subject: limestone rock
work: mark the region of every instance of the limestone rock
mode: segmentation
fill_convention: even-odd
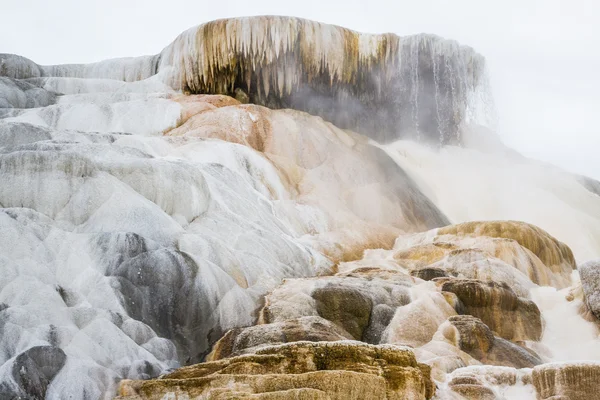
[[[40,77],[42,74],[41,67],[31,60],[21,56],[3,53],[0,56],[0,76],[4,76],[15,79],[23,79]]]
[[[68,359],[47,387],[52,398],[97,398],[113,394],[120,379],[147,379],[182,365],[202,361],[214,343],[229,329],[254,324],[265,294],[277,287],[284,279],[331,273],[336,261],[360,258],[366,247],[390,248],[400,231],[419,231],[448,223],[405,172],[382,151],[371,145],[365,137],[337,128],[317,117],[293,110],[270,110],[223,96],[181,96],[164,92],[154,95],[155,83],[41,77],[35,85],[73,93],[59,97],[58,103],[48,107],[2,111],[0,126],[0,253],[2,302],[9,307],[0,314],[1,381],[9,380],[12,361],[32,346],[49,345],[65,350]],[[375,343],[391,316],[390,309],[407,297],[401,283],[376,284],[373,292],[384,300],[373,307],[372,321],[363,332],[364,339]],[[111,351],[95,351],[108,345]],[[366,285],[360,293],[372,291]]]
[[[24,81],[3,77],[0,73],[0,109],[44,107],[55,103],[56,99],[56,93],[50,92]]]
[[[411,271],[411,275],[427,281],[437,278],[448,277],[447,273],[441,268],[432,268],[426,267]]]
[[[439,332],[445,339],[452,343],[458,348],[485,364],[514,367],[517,368],[530,368],[541,363],[539,357],[531,350],[526,349],[499,337],[495,337],[491,330],[479,319],[471,316],[464,315],[449,317],[447,323],[441,326]]]
[[[450,388],[455,392],[459,394],[464,398],[470,400],[496,400],[497,398],[494,392],[489,388],[483,385],[475,379],[471,384],[471,380],[460,379],[458,380],[454,380],[449,383]]]
[[[357,340],[362,339],[364,331],[369,323],[373,306],[371,299],[366,295],[355,289],[342,286],[327,286],[313,290],[311,297],[315,300],[317,313],[322,317],[340,326],[352,335]]]
[[[481,222],[470,222],[442,228],[437,233],[441,235],[450,234],[454,234],[470,236],[485,236],[495,238],[501,238],[514,240],[522,246],[530,251],[545,265],[554,273],[563,274],[570,274],[576,267],[574,256],[570,248],[566,245],[553,237],[543,230],[533,225],[518,221],[485,221]]]
[[[600,320],[600,261],[589,261],[579,266],[578,269],[583,289],[586,304],[592,313]]]
[[[351,335],[355,339],[378,343],[383,330],[389,323],[397,307],[409,303],[408,289],[411,285],[405,279],[393,280],[387,280],[379,278],[364,279],[360,274],[288,280],[266,297],[265,306],[261,312],[261,321],[265,323],[280,322],[305,316],[318,316],[329,320]]]
[[[528,280],[536,284],[562,288],[569,285],[572,271],[575,267],[575,260],[569,247],[557,240],[541,229],[527,223],[512,221],[483,221],[453,225],[423,233],[399,237],[394,246],[394,259],[411,270],[427,267],[444,269],[454,276],[462,275],[467,278],[489,280],[507,283],[513,285],[522,297],[531,286]],[[511,266],[518,271],[510,271],[505,265]]]
[[[25,398],[44,399],[49,385],[52,380],[59,372],[65,363],[67,357],[64,351],[58,347],[50,346],[35,346],[19,354],[13,362],[11,375],[14,385],[6,384],[8,382],[0,383],[0,398]]]
[[[301,341],[308,341],[315,342],[349,340],[353,339],[352,335],[333,323],[320,317],[303,317],[270,324],[263,324],[245,328],[237,328],[229,331],[214,345],[213,350],[208,357],[209,362],[250,352],[255,352],[257,347]]]
[[[476,280],[452,279],[442,284],[442,291],[455,293],[461,303],[462,312],[479,318],[495,333],[502,338],[513,341],[540,340],[542,333],[542,324],[540,311],[535,303],[527,299],[519,298],[510,287],[505,284],[500,284],[493,282],[484,282]]]
[[[402,37],[392,34],[363,34],[340,27],[298,18],[278,16],[262,16],[217,20],[194,27],[182,33],[159,54],[132,58],[106,60],[91,64],[40,66],[25,58],[8,54],[0,54],[0,74],[16,78],[60,77],[108,79],[131,82],[155,78],[161,80],[173,89],[193,94],[220,94],[235,95],[237,89],[245,91],[250,102],[274,108],[292,108],[318,115],[342,128],[357,131],[384,142],[395,141],[401,135],[437,143],[460,143],[459,125],[474,112],[482,123],[492,117],[476,102],[491,103],[491,96],[485,77],[485,59],[471,48],[433,35],[417,35]]]
[[[387,399],[430,399],[434,393],[434,386],[429,376],[430,371],[428,367],[417,363],[410,349],[394,346],[375,346],[357,342],[323,342],[319,343],[297,342],[257,350],[255,354],[244,355],[182,368],[158,379],[146,381],[122,381],[119,391],[120,399],[160,399],[170,393],[180,396],[222,396],[217,398],[231,398],[259,394],[269,399],[283,398],[287,394],[312,399],[330,398],[343,400],[368,398]]]
[[[541,365],[534,368],[532,374],[533,382],[538,393],[538,398],[542,400],[549,399],[587,400],[597,398],[600,391],[600,363],[596,362],[577,362],[573,363],[565,362],[563,363],[554,363]]]

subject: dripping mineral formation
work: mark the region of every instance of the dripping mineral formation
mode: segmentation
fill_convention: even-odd
[[[600,183],[525,158],[505,147],[493,132],[491,102],[483,57],[468,47],[434,36],[369,35],[315,22],[283,17],[252,17],[211,22],[185,31],[158,55],[102,61],[94,64],[42,66],[18,55],[0,55],[0,398],[57,399],[238,399],[592,399],[600,390],[600,322],[600,212]]]
[[[35,78],[33,84],[63,92],[64,79],[58,81],[52,77],[100,78],[132,82],[163,74],[161,81],[169,88],[191,94],[226,94],[271,108],[292,108],[320,116],[340,127],[350,129],[385,142],[408,137],[444,143],[460,143],[459,127],[466,121],[489,121],[491,101],[486,80],[484,59],[470,48],[432,35],[401,37],[391,34],[375,35],[359,33],[343,28],[295,18],[281,17],[263,17],[219,20],[186,30],[158,55],[104,61],[88,65],[39,66],[31,61],[14,55],[2,55],[0,74],[16,79]]]

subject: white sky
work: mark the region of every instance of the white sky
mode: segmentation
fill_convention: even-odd
[[[297,16],[339,25],[360,31],[373,33],[392,32],[400,35],[427,32],[454,39],[473,47],[487,58],[500,121],[499,131],[505,142],[528,156],[552,162],[568,169],[600,179],[600,128],[597,122],[600,116],[600,0],[501,0],[493,2],[484,0],[412,0],[408,1],[358,0],[333,1],[323,0],[196,0],[100,0],[0,0],[0,52],[17,53],[42,64],[98,61],[107,58],[157,53],[186,28],[218,18],[264,14]]]

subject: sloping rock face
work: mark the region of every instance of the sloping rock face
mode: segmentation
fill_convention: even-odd
[[[432,35],[419,35],[402,37],[392,34],[375,35],[358,33],[344,28],[296,18],[267,16],[218,20],[189,29],[157,55],[104,61],[86,65],[39,66],[31,61],[14,55],[0,55],[0,75],[18,79],[46,77],[98,78],[133,82],[157,76],[173,89],[196,94],[222,94],[235,96],[241,93],[252,103],[274,108],[292,108],[320,116],[342,128],[352,129],[381,141],[391,141],[405,136],[438,143],[460,143],[459,126],[466,121],[490,122],[492,102],[487,82],[484,59],[472,49]]]
[[[44,108],[10,109],[0,121],[0,281],[0,378],[3,394],[45,393],[47,398],[98,398],[110,396],[119,380],[152,378],[169,369],[204,360],[214,343],[230,329],[255,324],[264,295],[278,286],[282,279],[331,273],[336,262],[360,258],[365,247],[391,247],[397,234],[445,225],[447,221],[401,169],[362,136],[341,130],[317,118],[294,110],[274,111],[223,96],[185,96],[163,93],[156,95],[142,91],[156,88],[150,82],[114,96],[105,92],[59,96],[58,103]],[[19,377],[21,355],[37,345],[63,350],[67,359],[60,364],[55,357],[39,368],[44,371],[37,383],[28,384]],[[112,86],[99,81],[98,86],[76,82],[64,89],[106,90]],[[339,307],[320,311],[328,317],[343,310],[343,301]],[[344,333],[335,339],[354,338]],[[363,329],[364,316],[356,329]]]
[[[340,396],[366,396],[364,392],[357,395],[353,384],[342,374],[327,379],[345,387],[334,393],[331,388],[308,383],[304,378],[275,375],[262,367],[254,366],[252,372],[241,366],[244,377],[206,377],[214,372],[216,363],[221,362],[236,371],[230,364],[261,354],[280,354],[291,365],[297,365],[296,356],[283,349],[349,346],[347,338],[374,344],[364,348],[375,349],[388,343],[412,347],[402,347],[418,361],[429,366],[423,370],[425,380],[437,381],[442,394],[471,399],[494,399],[506,392],[532,399],[536,393],[529,373],[521,372],[544,364],[543,360],[530,346],[541,339],[543,328],[540,312],[536,304],[527,298],[518,296],[506,283],[434,275],[428,282],[411,275],[413,264],[405,260],[441,265],[436,259],[445,257],[444,252],[458,248],[469,250],[469,246],[481,246],[480,253],[493,260],[490,249],[498,250],[497,242],[487,248],[494,238],[481,231],[472,235],[446,234],[441,246],[423,247],[419,234],[397,239],[395,249],[367,252],[363,259],[339,264],[335,275],[288,279],[267,295],[257,325],[228,331],[215,345],[207,363],[185,368],[175,373],[150,382],[125,381],[121,384],[120,395],[135,398],[160,398],[165,395],[214,396],[282,396],[305,396],[309,398],[336,398]],[[509,243],[509,252],[494,252],[512,263],[507,269],[516,273],[532,266],[531,251],[514,240]],[[389,398],[390,393],[368,386],[370,398]],[[400,398],[412,398],[414,391],[403,386]],[[450,274],[454,270],[435,267],[433,275]],[[538,258],[539,273],[545,273],[550,269]],[[361,373],[362,367],[354,365],[343,367]],[[202,379],[186,371],[205,371]],[[347,356],[356,360],[355,349],[349,349]],[[546,233],[524,226],[543,238]],[[430,388],[424,392],[427,398],[434,390]],[[481,375],[468,368],[481,368]],[[525,253],[528,257],[508,257]],[[324,361],[312,360],[317,367]],[[301,383],[289,383],[301,378]],[[357,378],[355,382],[368,385]],[[554,259],[546,262],[562,263]],[[249,378],[248,374],[261,376]]]
[[[366,398],[387,399],[430,399],[434,393],[434,386],[428,375],[429,368],[416,362],[413,354],[409,349],[393,346],[373,346],[357,342],[311,343],[298,342],[256,350],[255,354],[240,356],[184,368],[153,381],[122,381],[119,390],[119,399],[161,399],[165,396],[224,399],[237,398],[285,399],[289,398],[312,399],[362,399]]]
[[[31,108],[48,106],[55,103],[57,95],[53,92],[47,91],[28,82],[21,80],[12,79],[5,77],[0,74],[0,109],[17,108]]]
[[[574,269],[575,261],[572,252],[570,248],[539,228],[530,224],[516,221],[491,221],[487,222],[472,222],[460,224],[449,227],[442,228],[438,231],[438,235],[451,234],[466,236],[483,236],[495,238],[502,238],[516,241],[520,245],[533,253],[540,261],[554,272],[561,273],[569,273]]]

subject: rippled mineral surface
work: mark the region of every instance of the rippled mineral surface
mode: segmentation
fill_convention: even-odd
[[[18,55],[0,53],[0,399],[342,399],[593,399],[600,391],[600,183],[523,157],[503,144],[493,131],[493,107],[483,57],[467,46],[432,35],[399,36],[363,34],[340,27],[289,17],[253,17],[214,21],[186,30],[158,55],[100,61],[96,64],[43,66]]]

